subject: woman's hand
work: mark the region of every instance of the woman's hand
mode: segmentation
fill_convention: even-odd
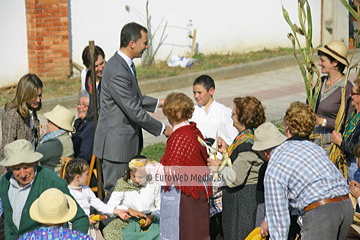
[[[40,124],[40,137],[42,137],[46,132],[46,124]]]
[[[342,134],[338,132],[336,132],[335,129],[332,133],[331,138],[331,142],[332,142],[338,146],[341,146],[342,140]]]
[[[113,212],[114,215],[118,215],[121,219],[126,220],[127,220],[132,217],[130,216],[128,211],[123,209],[117,209],[115,208]]]
[[[225,152],[228,147],[228,146],[224,140],[220,137],[218,139],[218,151],[221,153]]]
[[[316,116],[316,125],[320,125],[321,126],[324,120],[324,118],[319,118],[321,117]]]
[[[360,187],[355,185],[352,185],[348,188],[350,188],[350,192],[355,198],[359,198],[360,196]]]
[[[128,212],[131,216],[139,218],[143,217],[146,218],[146,215],[141,212],[131,208],[130,209],[129,207]]]
[[[217,172],[218,168],[221,163],[221,161],[217,159],[216,160],[214,159],[208,158],[207,161],[208,162],[207,165],[208,165],[211,172]]]

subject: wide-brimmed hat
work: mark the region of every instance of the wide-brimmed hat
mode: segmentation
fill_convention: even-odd
[[[50,112],[45,113],[44,116],[50,121],[56,125],[60,128],[71,132],[74,132],[75,130],[72,125],[73,122],[75,118],[75,116],[71,111],[60,105],[56,105],[53,110]]]
[[[46,224],[59,224],[67,222],[74,218],[77,212],[77,206],[75,200],[71,197],[69,195],[65,194],[58,189],[54,188],[50,188],[43,192],[32,204],[29,212],[31,218],[35,221]]]
[[[253,150],[257,151],[261,151],[273,148],[283,143],[287,138],[282,134],[280,132],[276,126],[270,122],[267,122],[262,124],[255,130],[254,135],[254,144],[252,148]]]
[[[43,156],[41,153],[35,152],[32,145],[29,141],[22,139],[20,139],[5,145],[4,150],[5,159],[4,159],[0,162],[0,166],[1,165],[6,167],[13,166],[24,163],[32,163],[37,161],[40,160]]]
[[[340,62],[346,66],[350,66],[349,65],[347,58],[348,53],[348,49],[344,42],[340,41],[332,41],[323,47],[317,49],[331,56],[335,59]]]

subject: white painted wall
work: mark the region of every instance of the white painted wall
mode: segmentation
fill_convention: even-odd
[[[246,1],[242,0],[184,0],[180,1],[170,0],[149,0],[149,11],[154,29],[158,27],[162,18],[168,22],[165,41],[158,51],[157,59],[165,60],[173,55],[185,56],[190,51],[191,39],[187,37],[190,32],[197,28],[197,42],[199,52],[204,54],[215,53],[239,53],[258,50],[266,48],[270,49],[280,47],[290,47],[291,43],[286,37],[290,29],[282,16],[281,3],[282,1],[293,21],[297,22],[297,0],[273,0],[269,1],[257,0]],[[145,6],[146,0],[69,0],[70,30],[71,34],[70,38],[72,59],[82,65],[81,55],[83,48],[87,45],[89,40],[95,40],[95,43],[103,48],[108,60],[119,47],[119,37],[121,28],[127,23],[134,21],[145,26]],[[26,32],[25,0],[0,0],[0,50],[1,54],[0,61],[0,87],[17,82],[21,76],[28,72]],[[312,8],[313,19],[314,47],[320,44],[320,0],[309,0]],[[159,40],[162,30],[161,27],[155,37],[155,43]],[[130,8],[129,13],[124,9],[127,4]],[[192,20],[192,26],[188,27],[189,20]]]
[[[28,64],[27,41],[26,19],[25,8],[25,0],[0,0],[0,51],[1,55],[0,60],[0,87],[6,86],[18,82],[21,77],[28,72]]]
[[[247,1],[241,0],[195,0],[184,0],[180,1],[168,0],[149,0],[149,12],[152,17],[152,25],[156,28],[163,17],[169,23],[166,32],[167,38],[158,51],[157,58],[163,60],[174,55],[185,56],[191,49],[191,40],[188,36],[187,24],[192,20],[193,25],[189,30],[197,29],[197,40],[199,52],[206,54],[213,53],[222,53],[245,52],[267,48],[290,47],[291,43],[287,38],[287,34],[290,30],[282,15],[281,1],[288,11],[292,20],[297,22],[297,0],[274,0],[270,1],[256,0]],[[72,52],[74,61],[81,64],[81,55],[83,48],[87,45],[89,40],[95,40],[95,44],[101,46],[109,59],[119,47],[119,36],[121,28],[128,22],[135,21],[145,26],[145,6],[146,0],[106,0],[100,4],[98,0],[70,0],[71,6],[72,38]],[[312,8],[314,33],[313,42],[315,46],[320,45],[320,0],[309,0]],[[155,36],[156,41],[160,38],[161,30]],[[125,10],[126,4],[130,7],[130,13]]]

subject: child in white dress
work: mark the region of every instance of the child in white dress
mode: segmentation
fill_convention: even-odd
[[[94,240],[98,240],[103,239],[101,233],[94,225],[95,221],[91,220],[92,215],[90,215],[90,207],[92,207],[103,214],[113,217],[116,215],[125,220],[129,219],[130,217],[127,210],[122,209],[118,209],[115,207],[107,205],[98,198],[95,195],[87,185],[89,167],[88,163],[84,160],[80,159],[74,159],[69,162],[66,168],[65,179],[67,181],[69,190],[71,194],[89,217],[90,224],[89,233]]]

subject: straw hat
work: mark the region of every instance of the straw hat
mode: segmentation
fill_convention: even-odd
[[[270,122],[267,122],[262,124],[255,130],[254,135],[254,144],[252,148],[253,150],[257,151],[261,151],[273,148],[283,143],[287,138],[282,134],[280,132],[276,126]]]
[[[35,152],[32,145],[29,141],[22,139],[14,141],[8,144],[4,147],[4,153],[5,159],[4,159],[0,162],[0,166],[1,165],[6,167],[13,166],[23,163],[32,163],[37,161],[41,159],[43,156],[41,153]]]
[[[31,218],[35,221],[45,224],[59,224],[67,222],[74,218],[77,212],[77,206],[75,200],[68,195],[55,188],[50,188],[43,192],[32,204],[29,212]]]
[[[346,58],[348,54],[348,49],[344,42],[340,41],[332,41],[323,47],[317,49],[331,56],[335,59],[340,62],[346,66],[350,66],[349,65],[347,58]]]
[[[56,125],[60,128],[71,132],[74,132],[75,130],[72,125],[73,122],[75,118],[75,116],[71,111],[60,105],[56,105],[53,110],[50,112],[45,113],[44,116],[50,121]]]

